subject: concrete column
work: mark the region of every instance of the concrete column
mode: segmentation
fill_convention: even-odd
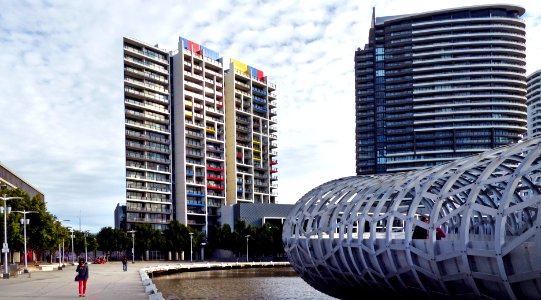
[[[168,251],[168,260],[171,261],[172,259],[172,255],[171,251]]]
[[[179,253],[177,252],[175,252],[175,261],[178,261],[179,259]]]

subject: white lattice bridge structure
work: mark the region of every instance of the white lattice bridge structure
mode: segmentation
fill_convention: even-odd
[[[538,215],[541,198],[541,137],[500,148],[431,168],[405,173],[345,177],[325,183],[306,193],[296,204],[284,224],[283,241],[291,264],[304,280],[318,290],[338,298],[366,298],[370,295],[414,296],[437,299],[541,299],[541,219]],[[415,225],[428,229],[428,239],[411,239]],[[435,231],[439,225],[448,235],[437,241]],[[430,215],[430,223],[424,223],[418,218],[423,215]]]

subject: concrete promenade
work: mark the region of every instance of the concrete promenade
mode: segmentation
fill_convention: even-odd
[[[162,273],[227,269],[272,267],[289,266],[289,262],[193,262],[149,261],[139,262],[134,263],[128,262],[128,272],[122,272],[122,264],[118,262],[109,262],[105,264],[89,264],[89,279],[87,283],[87,289],[86,298],[109,300],[132,299],[149,300],[149,294],[145,292],[141,273]],[[0,299],[67,299],[78,298],[78,282],[74,281],[75,273],[75,266],[68,265],[61,270],[57,270],[56,265],[49,265],[55,269],[51,271],[39,271],[34,267],[29,266],[30,274],[23,274],[7,279],[0,279]]]
[[[74,281],[75,273],[75,266],[67,265],[63,270],[43,271],[31,271],[30,276],[27,274],[21,274],[16,277],[12,277],[9,279],[0,279],[0,299],[69,299],[78,298],[78,282]],[[133,299],[148,300],[149,296],[145,292],[139,273],[140,268],[159,263],[146,261],[142,262],[128,263],[128,271],[123,273],[121,262],[109,262],[105,264],[96,265],[92,264],[89,265],[89,278],[87,285],[86,299],[99,299],[108,300]]]

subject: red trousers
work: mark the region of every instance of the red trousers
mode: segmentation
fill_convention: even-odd
[[[81,295],[86,294],[86,290],[87,280],[79,280],[79,294]]]

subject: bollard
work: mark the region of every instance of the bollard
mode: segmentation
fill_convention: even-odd
[[[157,293],[149,295],[149,300],[164,300],[163,296],[161,292],[160,292],[158,293]]]
[[[157,289],[155,285],[156,284],[151,284],[147,286],[145,286],[145,293],[151,294],[155,294],[157,293]]]

